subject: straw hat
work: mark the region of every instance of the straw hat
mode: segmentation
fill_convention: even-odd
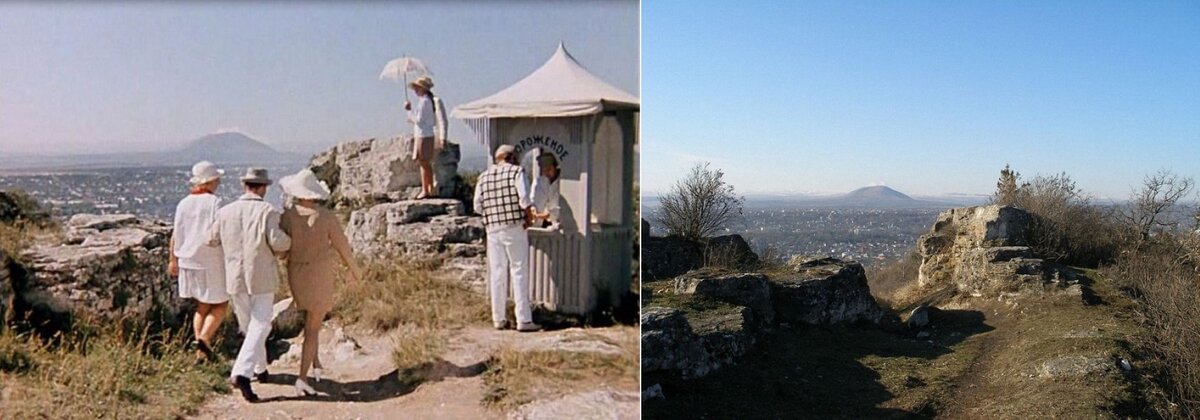
[[[241,182],[249,184],[256,184],[269,185],[273,182],[269,177],[267,169],[263,168],[247,168],[245,173],[241,178]]]
[[[224,173],[224,171],[220,169],[214,164],[208,161],[202,161],[195,164],[192,168],[192,176],[189,182],[194,185],[200,185],[220,178]]]
[[[427,76],[422,76],[409,83],[410,86],[418,86],[423,88],[427,90],[431,90],[434,86],[432,79]]]
[[[330,197],[330,191],[325,183],[317,179],[316,175],[310,169],[305,169],[293,175],[283,177],[280,181],[280,185],[285,193],[291,196],[299,199],[326,200]]]

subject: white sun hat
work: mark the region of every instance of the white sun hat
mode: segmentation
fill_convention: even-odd
[[[192,168],[192,177],[189,182],[194,185],[203,184],[213,180],[218,179],[224,174],[224,170],[218,168],[214,163],[207,161],[202,161],[195,164]]]
[[[286,194],[299,199],[326,200],[330,197],[330,192],[325,182],[318,180],[315,174],[310,169],[305,169],[293,175],[283,177],[280,181],[280,185]]]

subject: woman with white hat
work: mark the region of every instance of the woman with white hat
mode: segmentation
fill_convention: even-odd
[[[227,311],[229,295],[226,289],[224,260],[222,250],[207,244],[208,233],[220,206],[220,200],[215,194],[224,171],[206,160],[193,165],[190,194],[177,205],[173,223],[174,228],[171,240],[168,270],[172,276],[177,276],[180,296],[186,299],[195,299],[197,306],[193,319],[193,329],[198,362],[213,357],[211,341],[220,326]]]
[[[434,178],[431,161],[436,157],[437,151],[443,147],[447,132],[447,121],[441,99],[434,95],[432,90],[434,83],[428,76],[423,76],[408,84],[417,96],[417,101],[415,105],[406,100],[405,108],[408,112],[408,118],[414,128],[414,135],[413,158],[420,166],[422,190],[417,199],[435,197]]]
[[[305,312],[304,340],[302,348],[300,372],[295,384],[298,393],[311,395],[316,393],[306,382],[310,366],[314,368],[314,374],[319,382],[321,365],[317,356],[321,324],[326,314],[333,308],[334,292],[335,254],[348,269],[349,281],[357,281],[362,276],[342,227],[335,214],[319,203],[328,199],[330,192],[324,183],[319,181],[311,170],[305,169],[294,175],[288,176],[280,180],[280,185],[286,194],[291,197],[293,204],[285,209],[280,223],[281,229],[291,237],[292,244],[287,261],[288,281],[295,305]]]

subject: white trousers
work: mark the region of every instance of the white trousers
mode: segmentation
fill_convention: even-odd
[[[267,357],[266,342],[272,326],[271,319],[273,313],[274,293],[268,293],[251,295],[242,293],[231,295],[235,314],[239,324],[239,329],[245,333],[244,339],[231,372],[231,377],[241,376],[252,378],[254,373],[265,371],[267,366]]]
[[[527,232],[520,224],[501,228],[489,229],[487,233],[487,256],[489,269],[490,297],[494,324],[506,321],[505,311],[508,294],[508,285],[511,278],[515,305],[515,313],[518,324],[527,324],[532,322],[528,273],[529,267],[529,245]]]

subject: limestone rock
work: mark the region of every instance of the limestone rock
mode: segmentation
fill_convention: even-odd
[[[752,269],[759,263],[759,258],[751,248],[749,244],[740,234],[730,234],[716,237],[709,239],[705,251],[708,264],[740,269]]]
[[[1116,373],[1116,362],[1101,356],[1090,356],[1076,355],[1056,358],[1044,361],[1038,370],[1038,376],[1045,378],[1073,377],[1077,378],[1097,374],[1102,375]]]
[[[911,311],[909,316],[906,321],[906,324],[908,328],[913,330],[922,328],[929,324],[930,320],[929,311],[929,307],[924,303]]]
[[[355,208],[379,202],[388,202],[412,199],[420,193],[420,171],[417,162],[412,159],[413,140],[411,135],[386,139],[373,139],[343,142],[314,156],[310,163],[314,173],[334,191],[333,200],[336,206]],[[457,172],[461,153],[458,144],[447,142],[444,149],[439,152],[433,163],[438,196],[462,198],[462,182]]]
[[[962,292],[976,296],[995,296],[1016,290],[1028,284],[1043,284],[1047,276],[1043,261],[1035,256],[1028,246],[1028,230],[1035,216],[1014,206],[986,206],[952,209],[940,214],[932,229],[918,240],[918,245],[922,258],[918,281],[921,286],[941,286],[952,285]]]
[[[483,284],[486,271],[486,247],[483,241],[485,232],[481,218],[467,216],[462,202],[454,199],[430,199],[379,204],[352,212],[347,228],[347,235],[356,254],[372,259],[405,258],[420,260],[436,260],[440,265],[439,271],[479,287]]]
[[[141,219],[130,215],[94,215],[83,214],[74,216],[67,224],[66,239],[63,243],[44,243],[33,246],[24,253],[27,276],[21,297],[33,310],[109,321],[123,318],[131,320],[170,320],[179,317],[183,303],[176,295],[176,281],[167,276],[166,269],[170,228],[166,223]]]
[[[676,294],[693,294],[707,297],[735,305],[748,307],[750,311],[751,325],[759,326],[766,325],[772,322],[774,318],[774,311],[772,307],[770,288],[767,276],[757,273],[749,273],[718,275],[713,275],[702,272],[693,272],[676,278],[674,288]]]
[[[834,259],[822,259],[792,266],[793,273],[772,277],[771,282],[771,292],[776,317],[782,321],[794,323],[821,324],[851,323],[861,321],[877,323],[882,319],[884,312],[871,295],[862,265],[856,262],[847,262]]]
[[[642,273],[645,280],[669,279],[704,266],[705,261],[704,244],[676,236],[654,237],[646,235],[643,239],[641,261]]]
[[[663,372],[676,373],[686,378],[705,376],[712,370],[714,362],[704,346],[703,340],[693,332],[688,320],[681,311],[662,307],[644,307],[641,316],[641,351],[642,369],[644,373]]]

